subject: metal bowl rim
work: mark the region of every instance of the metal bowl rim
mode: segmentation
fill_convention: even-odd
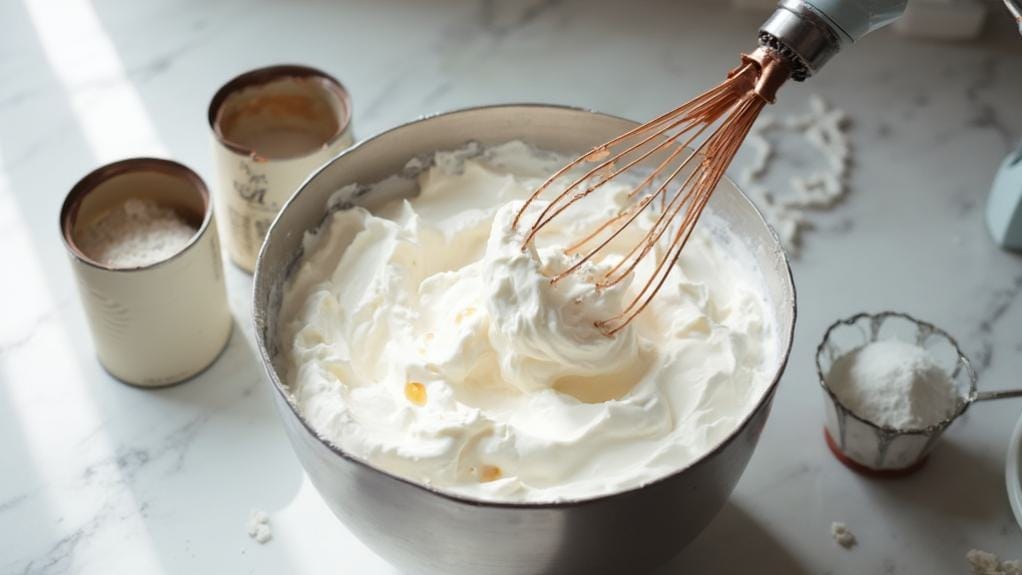
[[[739,195],[754,211],[766,228],[783,261],[785,273],[782,278],[791,293],[791,325],[784,346],[784,350],[773,379],[754,406],[728,436],[712,449],[687,465],[647,483],[619,491],[580,498],[521,502],[488,500],[451,492],[394,474],[346,452],[318,434],[300,413],[272,366],[264,336],[266,319],[265,313],[259,312],[258,290],[263,274],[263,258],[269,241],[264,241],[257,258],[253,282],[253,321],[258,351],[273,388],[308,433],[324,446],[342,459],[417,489],[456,503],[479,507],[519,509],[552,509],[569,508],[598,503],[616,497],[635,493],[674,479],[690,469],[715,456],[727,447],[737,438],[764,406],[772,400],[788,362],[792,348],[797,317],[797,297],[789,259],[776,231],[766,220],[758,208],[726,173],[724,177]],[[474,106],[424,115],[380,132],[355,144],[327,161],[310,175],[280,209],[267,232],[267,239],[272,235],[282,215],[316,177],[341,158],[354,153],[366,144],[383,136],[435,118],[482,111],[521,108],[538,108],[582,112],[639,125],[633,120],[582,107],[554,104],[532,103],[508,103]]]

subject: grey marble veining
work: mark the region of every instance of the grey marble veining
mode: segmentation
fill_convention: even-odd
[[[193,382],[150,392],[116,383],[98,366],[56,227],[63,194],[81,176],[114,153],[167,155],[194,167],[209,183],[215,182],[205,114],[209,97],[224,80],[246,69],[278,62],[303,62],[336,74],[354,94],[356,135],[365,136],[428,113],[477,104],[532,101],[578,105],[637,119],[651,118],[719,81],[753,43],[762,14],[728,11],[725,4],[705,1],[482,0],[303,2],[61,0],[55,12],[21,0],[0,3],[0,260],[10,263],[0,294],[0,573],[395,573],[332,517],[306,479],[279,428],[250,336],[250,278],[231,266],[226,270],[236,331],[221,359]],[[853,157],[847,197],[832,209],[814,212],[794,269],[800,301],[794,352],[759,447],[733,498],[704,534],[660,573],[857,574],[965,573],[965,551],[977,546],[1010,558],[1022,558],[1022,538],[1007,505],[1003,477],[1004,453],[1022,401],[980,403],[952,427],[923,471],[908,480],[887,483],[853,475],[831,458],[822,441],[822,407],[811,354],[828,323],[861,310],[900,309],[934,322],[955,335],[981,370],[981,389],[1022,387],[1022,256],[995,249],[982,224],[985,196],[997,166],[1022,133],[1022,41],[992,3],[991,29],[981,42],[955,44],[909,41],[882,31],[839,56],[810,83],[785,86],[771,115],[798,114],[814,93],[849,114]],[[243,526],[252,507],[269,511],[275,539],[261,547],[248,539]],[[123,97],[139,104],[140,121],[110,115],[103,101]],[[847,522],[860,544],[845,551],[830,539],[830,522]],[[777,162],[778,182],[801,168],[793,163]],[[79,22],[62,21],[62,14],[85,14]]]

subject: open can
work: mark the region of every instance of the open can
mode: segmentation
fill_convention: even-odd
[[[226,345],[234,322],[228,304],[217,230],[208,190],[201,178],[187,167],[172,161],[150,158],[134,158],[102,166],[81,179],[68,193],[60,213],[61,233],[71,261],[99,360],[110,374],[127,383],[150,388],[184,381],[209,367]],[[120,268],[101,261],[83,249],[86,234],[102,218],[132,200],[148,202],[173,212],[196,231],[182,248],[157,262]]]
[[[208,110],[208,119],[213,138],[218,178],[215,201],[228,253],[235,263],[248,272],[252,272],[265,235],[278,211],[304,180],[326,161],[353,144],[350,94],[339,81],[324,72],[304,66],[280,65],[253,70],[230,80],[214,94]]]

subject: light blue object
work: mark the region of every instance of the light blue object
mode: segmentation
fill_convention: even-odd
[[[1002,247],[1009,249],[1022,250],[1022,141],[1019,147],[1005,159],[996,175],[987,204],[986,217],[988,228],[995,241]]]
[[[905,10],[906,0],[805,0],[814,10],[823,15],[841,32],[845,35],[846,41],[855,42],[867,34],[889,24],[899,17]]]
[[[986,217],[988,229],[996,242],[1002,247],[1007,249],[1022,250],[1022,141],[1018,148],[1004,160],[995,178],[987,204]],[[1017,0],[1004,0],[1005,5],[1018,24],[1020,33],[1022,33],[1022,4]],[[1022,526],[1022,505],[1016,500],[1012,500],[1017,518]]]

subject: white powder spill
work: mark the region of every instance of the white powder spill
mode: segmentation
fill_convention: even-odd
[[[966,553],[966,559],[973,575],[1022,575],[1022,566],[1018,560],[1013,560],[1001,561],[997,555],[982,550],[972,549]]]
[[[847,190],[846,180],[851,158],[851,148],[845,133],[848,123],[846,114],[840,109],[830,108],[819,95],[809,97],[809,108],[806,113],[779,119],[771,116],[762,116],[747,137],[746,144],[755,151],[754,162],[739,174],[739,182],[745,191],[755,200],[790,252],[796,255],[801,243],[802,231],[811,227],[810,212],[829,210],[841,201]],[[769,190],[763,185],[762,180],[774,155],[773,146],[766,136],[770,132],[785,131],[797,133],[822,154],[826,164],[816,171],[791,177],[789,190],[784,193]]]
[[[258,543],[263,544],[272,539],[272,532],[269,525],[269,516],[263,511],[254,510],[250,512],[249,518],[246,524],[246,528],[248,535]]]
[[[162,206],[151,200],[132,198],[109,211],[83,230],[76,239],[76,243],[85,255],[97,262],[115,268],[130,268],[147,266],[164,260],[183,250],[197,230],[173,210]]]
[[[936,424],[953,413],[958,401],[956,390],[948,375],[924,348],[896,340],[885,340],[871,343],[843,355],[834,362],[826,379],[827,385],[843,405],[857,415],[877,425],[903,430],[924,428]]]
[[[831,535],[835,542],[844,548],[848,549],[857,544],[857,541],[855,536],[843,522],[833,522],[831,526]]]

